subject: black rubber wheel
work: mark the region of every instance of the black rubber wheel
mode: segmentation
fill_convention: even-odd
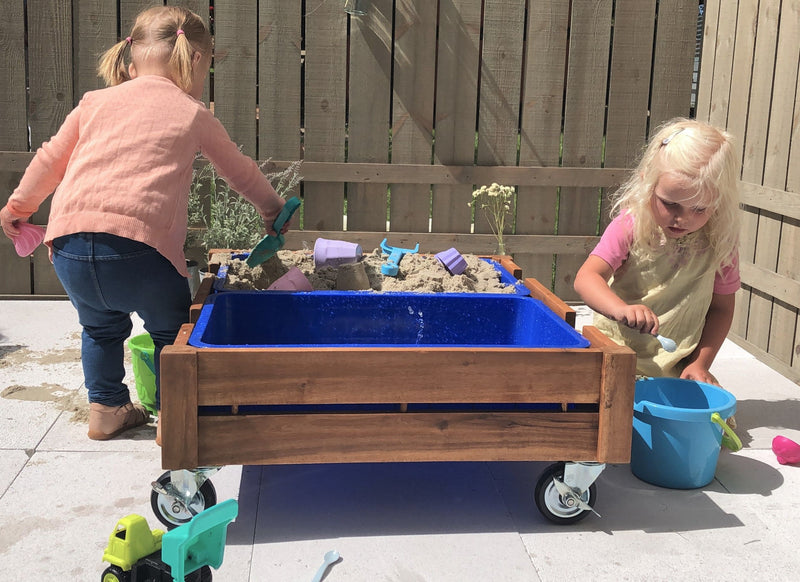
[[[192,517],[192,513],[175,505],[174,500],[154,490],[151,494],[151,506],[158,520],[170,530],[189,522]],[[206,480],[202,485],[192,501],[191,508],[196,514],[217,504],[217,498],[215,488],[210,480]],[[165,472],[157,480],[162,487],[171,482],[170,472]]]
[[[543,472],[538,481],[535,490],[535,499],[537,507],[544,517],[553,523],[560,525],[567,525],[575,523],[585,518],[591,511],[569,506],[564,503],[553,481],[554,476],[563,481],[565,466],[565,462],[559,462],[551,465]],[[582,501],[591,506],[595,504],[597,499],[596,488],[594,482],[582,496]]]
[[[212,582],[212,572],[211,568],[207,565],[206,565],[195,571],[185,577],[185,582]]]
[[[101,582],[130,582],[130,572],[123,571],[119,566],[111,565],[105,569],[101,575]]]

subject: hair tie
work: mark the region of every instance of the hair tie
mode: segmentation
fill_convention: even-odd
[[[129,36],[125,39],[127,44],[130,45],[132,44],[132,38]]]
[[[679,129],[675,131],[670,135],[662,140],[661,145],[664,146],[668,145],[677,135],[684,131],[685,127]]]
[[[179,28],[176,32],[176,36],[184,35],[186,33],[181,29]]]

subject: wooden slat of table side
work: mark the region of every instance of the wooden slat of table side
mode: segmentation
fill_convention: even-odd
[[[574,328],[576,324],[576,312],[537,280],[527,277],[524,281],[525,286],[529,289],[531,296],[541,301],[552,311],[562,319],[569,325]]]
[[[533,349],[501,350],[460,348],[447,349],[367,348],[226,349],[207,348],[197,351],[198,381],[198,404],[202,406],[421,402],[493,402],[557,402],[598,403],[600,398],[600,380],[604,356],[600,350]]]
[[[636,355],[630,348],[618,345],[593,326],[584,326],[583,335],[592,342],[592,347],[602,348],[604,356],[600,380],[601,390],[599,412],[598,443],[596,458],[597,462],[616,463],[629,463],[632,429],[633,403],[635,384]]]
[[[166,346],[162,352],[160,361],[161,373],[161,408],[159,421],[161,425],[162,439],[162,466],[166,469],[191,469],[200,466],[198,459],[198,436],[197,367],[196,349],[187,345]],[[191,326],[187,325],[182,328],[179,338],[186,337]]]
[[[234,464],[271,464],[339,462],[471,461],[528,460],[595,460],[597,440],[597,413],[412,413],[387,414],[316,414],[258,415],[234,417],[200,417],[199,462],[203,465]]]

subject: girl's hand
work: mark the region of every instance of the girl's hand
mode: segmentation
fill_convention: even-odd
[[[721,387],[715,376],[707,369],[701,365],[694,362],[687,365],[684,369],[680,377],[684,379],[707,383]]]
[[[613,319],[641,332],[655,335],[658,333],[659,323],[657,316],[649,307],[639,304],[634,305],[625,305],[612,314]]]
[[[12,240],[20,234],[19,230],[16,223],[20,221],[27,221],[22,217],[14,215],[7,206],[0,209],[0,224],[5,235]]]

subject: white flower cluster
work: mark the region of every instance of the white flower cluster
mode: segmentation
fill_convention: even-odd
[[[472,200],[468,203],[471,207],[482,210],[486,219],[497,239],[499,249],[504,251],[505,247],[503,239],[506,217],[511,214],[515,190],[514,187],[493,183],[489,186],[482,186],[472,192]]]

